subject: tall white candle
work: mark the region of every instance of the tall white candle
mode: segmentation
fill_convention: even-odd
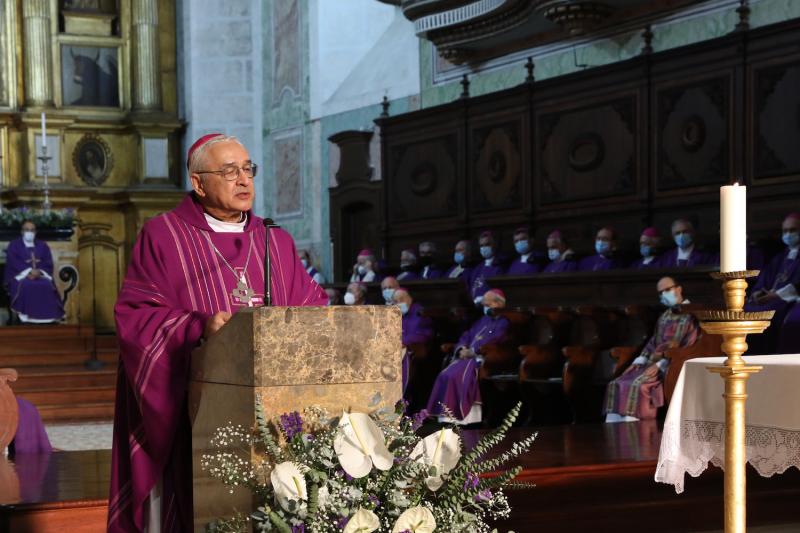
[[[41,144],[43,148],[46,148],[47,144],[46,143],[47,136],[46,135],[46,121],[45,112],[41,112]]]
[[[721,259],[720,264],[722,272],[732,272],[743,271],[747,269],[747,260],[746,201],[746,187],[737,183],[731,186],[724,186],[720,188],[721,232]]]

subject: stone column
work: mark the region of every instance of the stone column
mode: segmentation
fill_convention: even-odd
[[[161,106],[159,73],[158,30],[158,0],[132,0],[132,27],[133,31],[132,40],[133,53],[132,86],[133,108],[137,110],[159,110]]]
[[[53,104],[50,10],[50,0],[25,0],[22,4],[22,9],[24,33],[24,65],[25,101],[28,106],[48,106]]]

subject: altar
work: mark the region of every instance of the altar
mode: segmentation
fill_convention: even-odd
[[[664,426],[655,479],[660,482],[673,485],[678,494],[684,491],[685,473],[697,478],[711,464],[722,466],[724,462],[725,418],[725,400],[722,395],[723,385],[718,375],[706,370],[711,366],[721,366],[726,358],[720,357],[695,358],[686,362],[678,379]],[[800,354],[747,357],[747,363],[763,366],[763,370],[750,376],[747,393],[746,428],[745,444],[747,461],[763,478],[780,474],[792,467],[800,470],[800,401]]]

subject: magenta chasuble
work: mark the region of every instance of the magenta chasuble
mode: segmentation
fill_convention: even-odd
[[[216,233],[207,225],[202,207],[192,194],[188,194],[176,209],[149,220],[144,226],[133,249],[129,268],[115,307],[115,316],[121,353],[117,385],[108,523],[108,530],[114,532],[141,532],[147,523],[149,494],[160,478],[162,482],[161,514],[162,532],[192,531],[192,495],[191,434],[187,410],[187,396],[191,351],[200,341],[207,318],[221,310],[234,313],[248,305],[262,305],[264,294],[264,257],[266,232],[262,220],[249,212],[243,233]],[[272,266],[272,304],[278,306],[311,306],[328,304],[326,294],[309,276],[298,258],[294,243],[289,234],[278,228],[270,231],[270,254]],[[237,288],[243,277],[254,293],[251,299]]]

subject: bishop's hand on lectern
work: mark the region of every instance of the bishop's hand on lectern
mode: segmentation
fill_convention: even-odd
[[[212,335],[240,309],[262,305],[264,298],[264,261],[267,237],[263,221],[251,212],[254,195],[253,179],[258,168],[238,140],[218,134],[204,136],[191,147],[187,161],[193,189],[174,210],[151,219],[143,227],[132,252],[131,261],[114,311],[121,352],[117,389],[108,520],[109,532],[151,531],[182,532],[192,529],[192,489],[191,436],[186,404],[192,350],[206,337]],[[269,229],[269,254],[272,266],[271,296],[274,306],[314,306],[327,304],[325,292],[311,279],[298,258],[293,239],[281,229]]]

